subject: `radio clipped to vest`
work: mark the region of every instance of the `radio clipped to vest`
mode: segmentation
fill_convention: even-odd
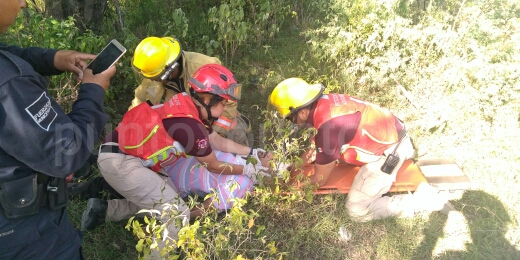
[[[399,146],[402,142],[405,137],[406,137],[407,133],[405,129],[404,129],[400,132],[403,133],[400,137],[398,142],[396,146],[392,152],[387,157],[384,163],[381,167],[381,171],[388,174],[391,174],[399,162],[400,159],[398,153],[397,155],[397,150]]]

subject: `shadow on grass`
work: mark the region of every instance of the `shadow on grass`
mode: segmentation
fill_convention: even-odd
[[[448,216],[439,214],[440,219],[435,221],[431,221],[425,225],[423,231],[424,239],[416,249],[413,255],[412,259],[418,260],[429,259],[520,259],[520,252],[505,238],[505,234],[510,223],[511,219],[501,201],[494,196],[483,191],[475,190],[470,190],[465,192],[461,199],[454,201],[453,204],[462,214],[466,219],[472,242],[466,243],[464,251],[457,251],[451,250],[444,252],[440,255],[433,255],[434,249],[438,241],[443,235],[443,229],[447,222]]]

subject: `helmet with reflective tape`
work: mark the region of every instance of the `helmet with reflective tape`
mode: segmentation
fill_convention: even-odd
[[[171,37],[147,37],[140,42],[136,48],[133,56],[132,63],[134,70],[144,77],[149,79],[158,80],[165,80],[173,71],[178,64],[177,61],[181,55],[182,49],[180,43],[175,39]]]
[[[190,79],[189,84],[195,92],[204,93],[210,93],[232,101],[238,101],[241,97],[241,84],[238,84],[230,70],[221,65],[215,64],[206,64],[197,69]]]
[[[324,90],[324,86],[320,84],[315,84],[311,85],[302,79],[298,78],[289,78],[279,83],[273,90],[268,99],[268,110],[275,110],[280,114],[282,118],[287,118],[293,115],[300,109],[309,105],[319,98],[322,94]]]

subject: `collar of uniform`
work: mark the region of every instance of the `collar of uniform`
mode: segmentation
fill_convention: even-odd
[[[319,101],[319,99],[311,105],[309,115],[306,123],[310,125],[314,126],[314,116],[317,104]]]

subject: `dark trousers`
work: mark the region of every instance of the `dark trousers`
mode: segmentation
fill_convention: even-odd
[[[65,259],[69,260],[83,259],[81,248],[82,239],[81,234],[78,230],[74,228],[68,216],[65,208],[53,211],[45,207],[41,207],[39,212],[35,215],[19,219],[10,220],[0,215],[0,259]]]

